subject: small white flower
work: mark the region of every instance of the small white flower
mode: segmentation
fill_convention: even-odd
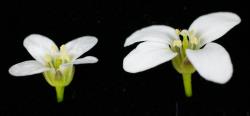
[[[172,59],[173,66],[179,73],[184,74],[192,74],[196,70],[201,76],[207,80],[222,84],[227,82],[231,78],[233,70],[231,61],[228,53],[221,45],[212,42],[225,34],[232,28],[241,22],[241,20],[239,16],[233,13],[227,12],[217,12],[201,16],[194,21],[191,25],[188,30],[185,29],[181,31],[168,26],[160,25],[155,25],[144,28],[137,31],[127,38],[124,47],[128,46],[137,42],[142,42],[124,58],[123,65],[124,70],[131,73],[135,73],[147,70],[154,67],[159,65]]]
[[[81,37],[71,41],[60,47],[60,51],[54,42],[48,38],[44,36],[36,34],[33,34],[27,37],[26,37],[23,43],[24,46],[35,60],[30,60],[19,63],[14,65],[9,69],[9,73],[14,76],[26,76],[35,74],[39,73],[43,73],[44,76],[47,82],[52,86],[56,88],[57,94],[63,94],[58,96],[58,100],[59,102],[63,100],[63,95],[64,87],[68,85],[69,85],[73,78],[74,72],[74,64],[80,64],[95,63],[99,60],[95,57],[91,56],[87,56],[83,58],[79,58],[81,55],[88,51],[93,47],[96,45],[97,41],[98,41],[96,37],[91,36],[87,36]]]

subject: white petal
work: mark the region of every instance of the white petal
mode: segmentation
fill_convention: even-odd
[[[176,56],[177,54],[172,52],[167,44],[160,43],[156,42],[144,42],[142,43],[141,43],[124,58],[123,65],[124,70],[131,73],[135,73],[147,70],[170,60]]]
[[[158,42],[165,43],[169,44],[170,43],[172,39],[178,39],[179,37],[176,33],[175,29],[172,28],[172,27],[161,25],[155,25],[147,27],[146,27],[136,31],[130,36],[126,39],[124,46],[125,47],[137,42],[143,41],[147,41]]]
[[[228,53],[221,45],[214,43],[208,43],[203,49],[197,50],[191,50],[187,49],[186,52],[187,56],[200,75],[207,80],[214,82],[223,84],[224,83],[228,82],[231,77],[233,72],[233,68],[230,57]]]
[[[65,47],[67,51],[73,58],[73,60],[77,59],[79,57],[83,54],[88,51],[93,47],[95,46],[98,41],[99,40],[95,37],[91,36],[83,36],[85,37],[81,37],[73,40],[69,42],[65,45]]]
[[[241,22],[241,21],[240,17],[236,14],[229,12],[215,12],[217,13],[212,13],[205,15],[201,16],[194,21],[191,25],[189,29],[189,31],[193,31],[195,35],[196,36],[201,39],[201,46],[202,46],[207,43],[215,40],[219,38],[228,32],[228,31]]]
[[[9,69],[9,73],[14,76],[24,76],[31,75],[44,72],[45,71],[49,70],[49,68],[44,67],[42,64],[34,60],[28,60],[30,61],[25,61],[14,65]]]
[[[45,63],[44,60],[45,55],[49,55],[53,54],[53,53],[58,51],[58,49],[55,43],[51,40],[44,36],[37,34],[32,34],[25,38],[25,39],[23,43],[24,46],[32,56],[34,58],[41,63]]]
[[[98,61],[99,60],[95,57],[91,56],[86,56],[86,57],[78,59],[77,59],[72,63],[75,64],[84,64],[97,63]]]

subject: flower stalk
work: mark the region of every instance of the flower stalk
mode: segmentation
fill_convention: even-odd
[[[183,75],[182,73],[184,87],[185,93],[185,94],[187,97],[191,97],[192,95],[192,82],[191,75],[193,74],[184,73]]]
[[[179,54],[174,58],[173,57],[172,64],[173,66],[176,70],[178,72],[181,74],[182,74],[184,88],[185,94],[187,97],[191,97],[192,95],[192,88],[191,77],[193,72],[195,72],[195,69],[188,59],[186,53],[186,49],[190,47],[191,46],[190,42],[191,43],[188,39],[188,31],[184,30],[181,31],[177,29],[176,32],[177,35],[182,36],[183,40],[182,41],[180,40],[173,41],[171,48],[174,51]],[[180,44],[178,45],[174,43],[179,42]]]
[[[66,87],[62,86],[59,86],[55,87],[56,92],[57,100],[58,103],[62,102],[64,98],[64,88]]]

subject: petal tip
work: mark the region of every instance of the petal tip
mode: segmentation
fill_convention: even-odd
[[[98,42],[98,38],[94,36],[83,36],[79,38],[84,38],[82,39],[86,38],[89,38],[93,43],[95,46]]]
[[[87,36],[83,36],[76,39],[88,39],[92,41],[93,43],[97,43],[98,42],[98,38],[94,36],[88,35]],[[72,41],[74,41],[73,39]]]
[[[124,71],[125,71],[129,73],[136,73],[141,72],[143,71],[139,71],[132,67],[134,66],[130,64],[132,63],[129,63],[129,59],[128,56],[126,56],[123,61],[123,67]]]
[[[100,62],[99,61],[99,59],[95,57],[94,58],[93,64],[94,63]]]
[[[172,27],[164,25],[150,25],[152,26],[148,26],[135,31],[130,36],[126,38],[125,42],[124,47],[126,47],[133,44],[137,42],[148,41],[161,42],[169,44],[169,40],[170,42],[172,38],[173,39],[179,38],[178,37],[175,32],[175,28],[174,30]]]
[[[132,66],[128,66],[128,62],[127,64],[124,58],[123,65],[124,72],[125,70],[126,72],[136,74],[134,73],[143,72],[141,71],[136,70],[132,68],[130,67]]]
[[[23,42],[24,45],[29,41],[32,39],[36,39],[38,37],[46,37],[44,36],[43,35],[34,33],[35,34],[31,34],[27,36],[26,36]]]
[[[240,16],[235,13],[231,12],[217,12],[222,14],[221,15],[227,16],[229,18],[233,21],[236,22],[235,25],[239,24],[241,21],[241,20]]]
[[[17,76],[14,69],[13,68],[14,65],[10,67],[8,71],[10,75],[15,76]]]
[[[220,84],[224,84],[228,83],[231,79],[233,75],[233,69],[232,64],[230,70],[227,71],[227,75],[226,75],[220,80],[212,81],[217,83]]]
[[[13,76],[27,76],[36,74],[41,73],[48,70],[48,68],[43,66],[42,64],[34,60],[28,60],[30,61],[26,61],[18,63],[10,67],[8,71],[10,75],[11,74]]]

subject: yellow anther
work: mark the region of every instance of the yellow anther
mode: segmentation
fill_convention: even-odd
[[[65,47],[65,45],[61,45],[60,49],[60,53],[61,57],[63,57],[67,56],[67,51]]]
[[[180,31],[181,30],[177,29],[175,30],[177,35],[180,35]]]
[[[183,30],[180,32],[180,36],[181,34],[184,38],[184,36],[188,36],[189,34],[190,33],[186,30]]]
[[[60,51],[61,53],[65,53],[66,51],[65,45],[61,45],[60,47]]]
[[[196,45],[197,45],[199,41],[198,42],[198,37],[197,39],[194,35],[192,38],[191,36],[190,42],[191,44]]]
[[[46,66],[50,67],[54,67],[53,63],[53,59],[52,56],[51,56],[47,54],[44,56],[44,61],[46,62]]]
[[[176,47],[181,47],[182,45],[182,44],[181,40],[174,40],[172,44],[174,48],[175,47],[178,46]]]
[[[55,68],[58,69],[62,63],[62,59],[60,57],[56,57],[58,58],[55,58],[53,63],[54,63]]]
[[[189,36],[193,36],[194,32],[192,29],[190,32],[189,30]]]

